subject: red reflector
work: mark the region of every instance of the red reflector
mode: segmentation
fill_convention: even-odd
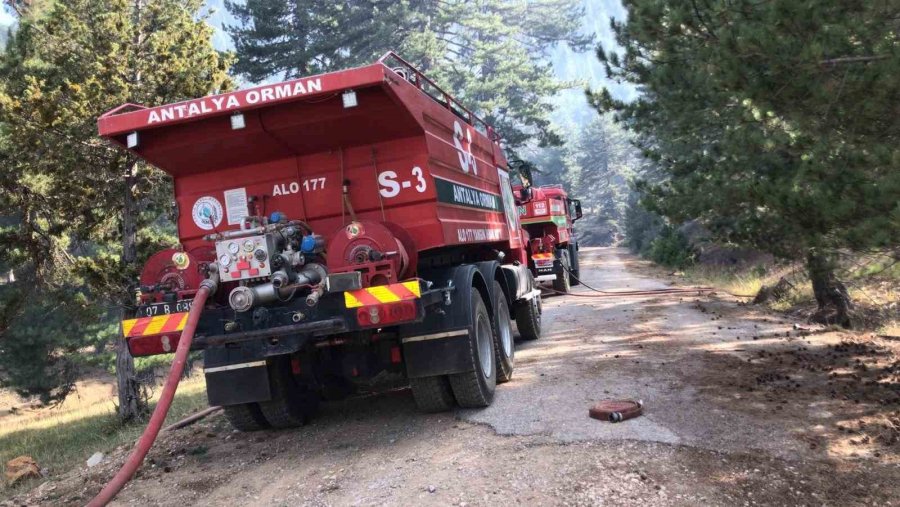
[[[357,319],[360,326],[364,327],[389,325],[407,321],[415,320],[417,313],[417,307],[416,300],[409,300],[385,304],[361,306],[357,310]]]
[[[165,354],[174,352],[180,340],[180,333],[172,334],[149,336],[142,336],[129,338],[127,343],[132,356],[138,357]]]
[[[295,375],[299,375],[302,373],[300,359],[298,358],[292,358],[291,361],[291,369],[293,374]]]
[[[396,346],[395,346],[391,348],[391,363],[394,364],[399,364],[401,361],[401,354],[400,347]]]

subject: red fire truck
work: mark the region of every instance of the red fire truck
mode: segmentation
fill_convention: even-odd
[[[419,409],[438,412],[455,406],[484,407],[491,403],[496,384],[509,380],[514,367],[513,318],[524,340],[540,337],[540,293],[529,270],[527,246],[515,204],[507,163],[496,131],[400,57],[390,52],[372,65],[155,107],[126,104],[103,115],[98,121],[100,134],[173,177],[179,244],[150,258],[142,273],[135,315],[122,323],[124,337],[135,357],[167,353],[176,349],[197,291],[212,292],[199,317],[191,348],[203,350],[209,404],[224,406],[226,416],[240,431],[297,426],[310,417],[323,397],[341,396],[385,373],[408,382]]]
[[[521,222],[529,237],[528,241],[529,265],[537,282],[552,282],[554,290],[565,293],[569,291],[571,285],[577,285],[579,273],[578,245],[575,230],[575,221],[582,217],[581,204],[579,200],[569,198],[561,185],[549,185],[537,187],[524,187],[516,184],[515,193],[520,203],[518,207]]]

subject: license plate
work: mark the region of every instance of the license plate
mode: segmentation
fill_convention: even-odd
[[[551,258],[547,259],[535,259],[534,261],[536,269],[553,269],[554,260]]]
[[[159,315],[163,315],[175,313],[189,312],[191,308],[192,300],[181,300],[171,303],[154,303],[138,307],[137,313],[136,317],[150,317]]]

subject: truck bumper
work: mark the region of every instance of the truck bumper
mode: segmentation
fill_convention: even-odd
[[[370,307],[390,308],[393,303],[376,303],[360,306],[351,302],[349,307],[344,295],[339,292],[323,296],[315,306],[308,306],[302,297],[281,305],[237,313],[229,308],[207,309],[201,317],[201,326],[192,348],[203,349],[208,398],[211,404],[228,405],[269,400],[271,396],[266,366],[272,357],[289,355],[333,338],[337,335],[397,326],[401,329],[416,325],[425,319],[427,308],[443,301],[443,290],[421,292],[416,299],[396,303],[406,305],[403,316],[414,316],[398,322],[384,322],[384,326],[360,319],[359,312],[367,313]]]

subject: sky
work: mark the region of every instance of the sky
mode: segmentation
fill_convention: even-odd
[[[593,50],[577,54],[565,46],[558,46],[550,55],[556,75],[561,79],[578,83],[574,88],[564,91],[555,101],[558,106],[554,119],[557,123],[583,125],[596,117],[596,112],[588,105],[584,90],[585,84],[593,91],[605,86],[615,98],[622,100],[633,100],[638,95],[633,85],[614,83],[606,78],[604,69]],[[596,42],[606,50],[618,49],[610,24],[610,20],[626,21],[627,13],[620,0],[584,0],[585,14],[582,32],[589,34],[594,34]]]

